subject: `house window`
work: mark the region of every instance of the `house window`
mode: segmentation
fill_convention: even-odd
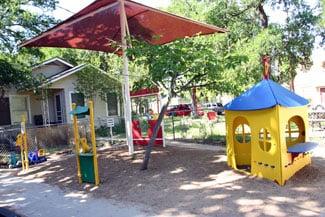
[[[107,96],[107,112],[108,116],[118,116],[118,97],[116,93],[108,93]]]
[[[26,119],[27,123],[28,121],[28,101],[26,96],[12,96],[10,100],[10,104],[11,114],[12,123],[17,123],[21,122],[22,116],[24,115]]]
[[[85,104],[85,99],[83,94],[81,93],[71,93],[71,100],[72,104],[74,103],[78,106],[84,106]]]
[[[1,99],[0,97],[0,126],[5,125],[10,125],[11,123],[11,118],[10,109],[9,98],[3,98]]]

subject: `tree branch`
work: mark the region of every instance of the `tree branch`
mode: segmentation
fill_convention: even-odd
[[[261,0],[258,5],[257,9],[259,13],[261,21],[261,24],[263,28],[267,28],[268,26],[268,18],[265,11],[263,6],[264,0]]]
[[[219,83],[217,82],[207,82],[209,83],[194,85],[188,86],[187,89],[194,88],[205,87]],[[178,92],[184,91],[182,90]]]
[[[256,3],[254,2],[250,4],[249,4],[246,8],[236,13],[229,14],[231,15],[229,16],[236,17],[244,13],[248,10],[254,8],[256,8]]]
[[[180,88],[180,91],[188,89],[190,84],[194,81],[199,78],[201,78],[207,75],[207,73],[203,74],[198,74],[194,76],[184,85],[182,86],[184,87]]]

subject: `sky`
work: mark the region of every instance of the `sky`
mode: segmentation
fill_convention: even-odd
[[[59,0],[59,6],[56,11],[53,12],[53,15],[57,18],[63,20],[67,18],[73,14],[61,8],[64,8],[74,13],[75,13],[79,11],[94,1],[95,0]],[[170,0],[134,0],[134,1],[153,7],[157,8],[166,7],[170,4]]]

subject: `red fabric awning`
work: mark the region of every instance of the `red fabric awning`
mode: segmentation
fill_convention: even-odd
[[[24,42],[21,46],[28,47],[48,47],[71,48],[75,48],[109,52],[117,52],[116,41],[119,45],[121,43],[120,16],[120,4],[118,0],[97,0],[76,14],[49,30],[36,37]],[[125,8],[130,34],[138,39],[142,39],[151,44],[158,45],[165,44],[177,39],[183,38],[187,36],[190,37],[199,34],[204,35],[218,32],[222,33],[226,31],[225,29],[197,22],[143,5],[129,0],[125,0]]]
[[[139,97],[150,96],[158,95],[159,93],[159,89],[158,87],[154,87],[152,88],[144,88],[134,91],[130,92],[130,94],[131,98],[135,98]]]

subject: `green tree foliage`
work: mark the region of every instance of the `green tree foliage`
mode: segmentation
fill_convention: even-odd
[[[283,4],[277,7],[282,7],[284,11],[288,14],[285,24],[280,27],[282,40],[279,47],[276,48],[273,53],[274,59],[278,60],[278,65],[280,72],[279,81],[290,81],[291,87],[294,91],[294,80],[299,67],[308,68],[312,65],[311,57],[315,42],[316,37],[323,34],[323,30],[319,29],[317,25],[320,20],[319,14],[315,14],[314,10],[307,4],[303,1],[284,1]],[[274,2],[273,5],[277,6]]]
[[[25,39],[33,36],[45,30],[50,26],[56,22],[53,18],[44,14],[44,12],[55,9],[55,6],[57,2],[56,0],[2,0],[0,4],[0,48],[1,52],[11,52],[17,49],[17,45]],[[41,13],[32,12],[32,11],[41,10]]]
[[[206,16],[200,16],[204,21],[229,30],[228,34],[219,37],[218,42],[219,58],[226,57],[230,55],[239,54],[246,56],[248,61],[242,61],[235,67],[228,68],[224,67],[228,82],[224,83],[224,92],[232,93],[236,95],[240,93],[248,87],[260,79],[262,70],[261,61],[261,56],[266,54],[270,55],[273,62],[273,69],[276,68],[278,73],[273,75],[273,79],[282,82],[289,82],[293,84],[297,69],[301,66],[308,68],[311,64],[311,53],[313,49],[316,35],[322,35],[321,29],[317,29],[317,24],[320,17],[316,9],[312,8],[302,0],[287,0],[283,1],[267,0],[254,1],[250,0],[234,1],[221,0],[219,1],[204,0],[200,1],[194,0],[181,0],[177,1],[173,1],[169,11],[179,13],[185,13],[193,18],[198,18],[197,14],[200,14],[200,10],[206,12]],[[287,15],[284,24],[272,23],[268,13],[266,12],[273,9],[282,12]]]
[[[16,65],[11,64],[4,60],[0,59],[0,100],[4,97],[6,90],[11,88],[15,88],[19,91],[28,90],[36,91],[41,84],[44,78],[40,77],[33,77],[30,71],[26,71],[22,68]]]
[[[140,82],[147,80],[148,85],[150,85],[149,80],[156,86],[167,91],[171,98],[178,95],[182,92],[190,89],[196,86],[204,86],[209,85],[209,78],[212,76],[217,76],[220,74],[212,72],[220,71],[218,61],[214,56],[215,50],[212,46],[206,45],[210,41],[187,38],[183,40],[179,40],[164,46],[157,46],[149,45],[143,42],[134,42],[133,47],[128,49],[128,55],[135,63],[146,66],[148,71],[147,73]]]
[[[322,9],[321,15],[320,26],[324,28],[325,26],[325,0],[321,0],[321,11]]]
[[[108,75],[105,71],[101,70],[98,68],[91,65],[89,65],[87,66],[77,73],[77,80],[75,84],[74,84],[77,91],[84,94],[85,97],[89,99],[95,100],[95,99],[98,95],[103,101],[107,101],[107,94],[110,93],[116,93],[121,96],[121,89],[122,89],[120,81],[113,77]]]
[[[38,49],[22,49],[18,52],[17,46],[25,39],[35,35],[48,28],[56,21],[51,17],[44,15],[44,12],[55,9],[56,0],[2,0],[0,4],[0,82],[1,96],[5,95],[5,90],[9,88],[15,88],[19,90],[28,89],[37,89],[44,78],[38,78],[32,77],[30,70],[31,66],[39,61],[42,56]],[[37,10],[41,11],[43,13],[36,13]]]

